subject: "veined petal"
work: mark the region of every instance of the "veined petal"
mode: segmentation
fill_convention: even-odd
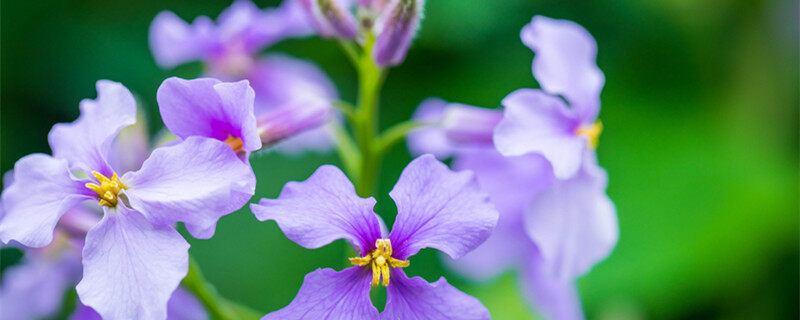
[[[167,128],[174,134],[185,139],[191,136],[201,136],[224,141],[230,137],[241,139],[243,143],[243,151],[253,151],[261,148],[261,143],[256,127],[256,120],[253,112],[255,95],[247,80],[231,83],[222,82],[211,78],[204,78],[189,80],[173,77],[165,80],[159,88],[157,94],[157,98],[162,118]]]
[[[567,108],[563,101],[559,98],[534,89],[520,89],[513,92],[503,99],[502,103],[505,108],[504,118],[495,129],[494,142],[497,149],[501,154],[508,156],[515,156],[530,153],[541,153],[551,164],[557,178],[564,179],[568,178],[575,174],[580,166],[581,160],[588,143],[585,137],[576,134],[579,123],[572,111]]]
[[[472,172],[454,172],[430,155],[424,155],[414,160],[405,168],[390,195],[397,205],[398,214],[389,237],[394,247],[394,255],[397,259],[404,260],[408,257],[415,254],[422,248],[431,247],[441,250],[456,259],[475,248],[488,238],[498,219],[498,214],[485,193],[481,191]]]
[[[203,16],[199,17],[190,25],[172,12],[168,11],[161,11],[154,19],[150,26],[149,33],[149,40],[150,48],[157,64],[163,68],[170,68],[180,64],[210,56],[214,53],[216,40],[215,26],[210,18]]]
[[[533,74],[544,90],[554,94],[559,94],[565,97],[576,111],[584,122],[592,123],[597,117],[600,107],[600,93],[604,84],[604,75],[596,64],[597,44],[591,35],[581,26],[571,21],[553,19],[541,16],[535,16],[530,23],[521,30],[522,42],[536,53],[533,62]]]
[[[60,123],[55,125],[50,132],[48,138],[54,157],[68,160],[71,169],[84,171],[88,174],[95,170],[106,176],[111,176],[113,172],[107,162],[109,149],[118,132],[123,128],[136,123],[136,103],[131,92],[120,83],[100,79],[96,84],[98,95],[97,99],[93,100],[85,99],[80,104],[81,114],[77,120],[71,123]]]
[[[466,294],[450,285],[443,277],[433,283],[429,283],[420,277],[408,278],[400,268],[393,268],[391,277],[392,281],[387,288],[387,300],[385,309],[380,318],[389,320],[398,319],[437,320],[444,319],[467,320],[487,320],[491,318],[489,312],[479,300]]]
[[[42,247],[50,243],[53,238],[53,231],[59,219],[66,211],[84,201],[92,198],[93,192],[84,186],[85,182],[77,180],[70,173],[67,160],[54,158],[43,154],[33,154],[22,158],[16,163],[14,171],[14,182],[3,191],[1,196],[4,215],[0,223],[0,240],[5,243],[14,240],[26,246],[33,247]]]
[[[260,320],[336,320],[343,319],[376,320],[381,319],[378,311],[372,304],[369,295],[372,276],[371,271],[363,267],[357,266],[338,271],[329,268],[316,270],[306,275],[303,284],[294,300],[287,306],[279,310],[266,315]]]
[[[543,260],[538,251],[534,248],[526,254],[529,258],[525,265],[521,271],[521,276],[522,286],[525,292],[526,297],[538,313],[546,319],[563,320],[580,320],[585,319],[576,285],[573,280],[567,280],[555,277],[545,269]]]
[[[256,181],[251,168],[237,158],[228,145],[216,140],[194,136],[172,146],[157,148],[144,163],[141,170],[125,174],[120,180],[129,188],[123,191],[132,208],[140,212],[153,223],[161,225],[168,225],[178,221],[183,221],[192,235],[198,238],[208,238],[212,236],[218,219],[244,206],[254,193]]]
[[[312,176],[302,182],[288,182],[277,199],[263,199],[257,204],[251,204],[251,209],[260,221],[274,220],[289,239],[306,248],[313,249],[321,247],[337,239],[346,239],[364,255],[375,249],[375,240],[382,238],[378,219],[373,210],[375,198],[360,198],[356,193],[353,185],[341,170],[334,166],[324,165],[317,169]]]
[[[168,302],[167,311],[167,320],[200,320],[209,319],[205,309],[197,300],[194,296],[181,287],[180,287],[173,292]],[[93,309],[79,302],[74,313],[68,320],[102,320],[99,314]]]
[[[74,285],[80,276],[80,260],[77,254],[64,254],[58,257],[40,257],[28,252],[22,263],[8,268],[4,273],[3,280],[0,284],[0,320],[38,319],[52,317],[60,309],[64,293],[69,287]]]
[[[151,224],[141,213],[128,209],[121,204],[114,209],[104,208],[106,212],[100,223],[88,232],[83,252],[84,276],[76,288],[81,301],[95,310],[105,319],[165,319],[167,315],[167,302],[188,270],[188,251],[189,245],[172,226]]]
[[[445,259],[453,269],[471,278],[482,280],[489,280],[505,270],[522,267],[527,263],[525,253],[533,245],[523,226],[523,213],[535,194],[552,184],[554,179],[549,163],[542,156],[533,154],[513,157],[504,157],[496,151],[480,151],[461,152],[452,165],[455,170],[473,170],[480,186],[487,193],[499,212],[498,223],[491,236],[481,245],[458,260]]]
[[[618,240],[618,228],[615,207],[605,192],[607,181],[606,171],[596,165],[592,159],[587,159],[578,174],[570,179],[556,182],[553,186],[538,194],[527,209],[525,216],[525,226],[528,234],[540,250],[545,264],[544,268],[555,277],[566,280],[575,279],[589,271],[591,267],[609,255]]]

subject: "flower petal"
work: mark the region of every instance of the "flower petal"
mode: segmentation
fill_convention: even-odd
[[[71,169],[84,171],[88,174],[92,171],[96,171],[110,177],[113,171],[107,162],[110,148],[115,137],[120,130],[136,122],[136,103],[132,94],[122,84],[106,80],[101,80],[96,83],[98,98],[94,100],[83,100],[80,104],[81,113],[78,119],[71,123],[60,123],[55,125],[50,132],[48,138],[54,157],[68,160]]]
[[[16,163],[14,171],[14,182],[3,191],[1,199],[4,213],[4,217],[0,221],[0,240],[5,243],[14,240],[28,247],[42,247],[50,243],[53,238],[53,231],[59,219],[66,211],[84,201],[92,198],[93,192],[84,186],[84,182],[79,181],[70,174],[67,160],[54,158],[44,154],[33,154],[22,158]]]
[[[298,0],[303,7],[308,20],[312,23],[321,37],[329,38],[334,37],[346,39],[354,39],[358,35],[359,27],[357,19],[349,10],[354,1],[350,0]]]
[[[112,168],[118,173],[123,173],[138,170],[149,154],[150,148],[150,144],[147,130],[148,130],[145,117],[143,116],[143,112],[138,112],[138,118],[135,124],[122,129],[116,137],[112,144],[108,161]]]
[[[578,174],[569,180],[559,181],[536,196],[527,210],[525,217],[525,224],[528,234],[540,250],[545,263],[545,269],[555,277],[568,280],[577,278],[589,271],[591,267],[608,256],[618,240],[618,228],[615,207],[605,192],[607,177],[605,171],[594,163],[591,159],[587,159]]]
[[[571,21],[553,19],[541,16],[535,16],[530,23],[521,30],[521,37],[524,44],[532,49],[536,54],[533,61],[533,74],[544,90],[550,93],[564,96],[578,113],[583,121],[591,123],[596,119],[600,106],[600,93],[604,84],[604,75],[596,64],[597,44],[591,35],[581,26]]]
[[[98,312],[105,319],[165,319],[167,315],[167,302],[188,269],[188,251],[189,245],[172,226],[151,224],[141,213],[128,209],[122,205],[118,205],[116,210],[106,208],[105,216],[98,225],[88,232],[83,252],[84,276],[76,288],[81,301]]]
[[[121,180],[129,189],[123,191],[131,206],[156,224],[171,224],[178,221],[183,221],[192,235],[198,238],[208,238],[212,236],[218,219],[244,206],[254,193],[256,181],[251,168],[240,160],[228,145],[216,140],[199,137],[191,137],[175,145],[156,149],[144,163],[141,170],[124,175]]]
[[[168,302],[167,311],[167,320],[194,320],[209,319],[205,309],[197,300],[197,299],[184,289],[181,287],[174,291]],[[76,310],[69,319],[72,320],[102,320],[99,314],[93,309],[78,302]]]
[[[22,263],[10,267],[4,272],[3,280],[0,284],[0,320],[39,319],[52,317],[60,309],[64,294],[68,288],[74,285],[80,276],[80,260],[77,254],[64,254],[57,257],[46,257],[34,254],[32,251],[28,251]]]
[[[266,315],[260,320],[324,320],[345,319],[374,320],[381,319],[378,311],[372,304],[369,296],[372,273],[363,267],[357,266],[338,271],[329,268],[319,269],[307,274],[297,295],[289,305],[279,310]]]
[[[429,153],[434,155],[437,159],[445,159],[450,157],[455,152],[456,147],[447,136],[445,130],[441,125],[448,102],[438,98],[428,98],[421,102],[412,116],[413,120],[424,124],[424,125],[412,131],[407,137],[407,144],[411,154],[417,156]]]
[[[575,132],[579,125],[573,114],[558,97],[549,95],[539,90],[529,89],[520,89],[513,92],[503,99],[502,103],[505,108],[504,118],[495,129],[494,142],[497,149],[501,154],[508,156],[516,156],[534,152],[540,153],[551,162],[556,177],[562,179],[568,178],[575,174],[580,166],[581,160],[588,143],[585,137],[577,136]]]
[[[528,260],[521,271],[520,279],[526,297],[538,313],[546,319],[569,320],[581,320],[585,318],[577,288],[573,280],[567,280],[554,277],[550,273],[545,270],[544,263],[540,254],[534,246],[527,254]]]
[[[456,259],[475,248],[488,238],[498,219],[498,214],[485,193],[481,191],[472,172],[454,172],[430,155],[424,155],[414,160],[405,168],[390,195],[397,205],[398,213],[393,228],[389,236],[394,248],[394,255],[403,260],[426,247],[432,247],[441,250]]]
[[[244,151],[253,151],[261,148],[261,143],[256,127],[256,121],[253,109],[255,94],[247,80],[231,83],[222,82],[211,78],[203,78],[191,80],[185,80],[174,76],[165,80],[158,89],[157,98],[163,121],[169,130],[174,134],[185,139],[191,136],[202,136],[223,141],[232,136],[241,139],[244,144]]]
[[[346,239],[364,255],[375,248],[375,240],[382,237],[378,218],[372,210],[375,204],[375,198],[359,198],[353,185],[341,170],[332,165],[323,165],[315,171],[313,175],[303,182],[288,182],[277,199],[263,199],[257,204],[251,204],[251,209],[260,221],[275,220],[289,239],[306,248],[313,249],[321,247],[337,239]]]
[[[487,320],[491,318],[489,312],[479,300],[466,294],[450,285],[443,277],[433,283],[429,283],[420,277],[408,278],[400,268],[392,269],[391,282],[387,289],[387,300],[385,310],[381,315],[381,319],[403,319],[434,320],[445,319],[468,320]]]
[[[304,60],[278,54],[271,54],[259,60],[248,76],[252,86],[256,93],[255,112],[257,116],[288,104],[296,104],[300,101],[325,101],[330,102],[338,99],[338,92],[335,85],[320,67],[312,63]]]
[[[149,40],[150,48],[157,64],[163,68],[170,68],[180,64],[199,59],[212,55],[217,41],[214,23],[210,18],[203,16],[199,17],[190,25],[171,11],[161,11],[154,19],[150,26],[149,33]]]
[[[533,154],[513,157],[503,157],[496,151],[480,151],[461,152],[452,165],[455,170],[470,170],[474,172],[480,186],[487,193],[500,214],[497,226],[487,240],[473,251],[456,261],[449,259],[444,260],[455,270],[469,277],[480,280],[487,280],[510,268],[517,268],[525,265],[524,252],[533,246],[523,227],[523,212],[535,194],[552,184],[554,179],[550,165],[542,156]]]

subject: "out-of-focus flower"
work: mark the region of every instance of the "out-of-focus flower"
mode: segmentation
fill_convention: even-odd
[[[361,255],[350,259],[353,267],[338,271],[329,268],[316,270],[307,275],[297,296],[287,307],[266,315],[263,319],[337,318],[380,319],[412,318],[417,319],[489,319],[488,310],[476,299],[454,288],[443,277],[434,283],[428,283],[420,277],[408,278],[402,268],[411,264],[407,259],[426,247],[436,248],[456,259],[471,251],[486,239],[497,222],[497,212],[480,190],[471,172],[453,172],[429,154],[411,162],[402,173],[390,195],[398,206],[398,214],[391,232],[387,235],[380,219],[372,210],[375,203],[374,198],[365,199],[358,197],[352,184],[338,168],[331,166],[321,166],[307,181],[287,183],[278,199],[262,199],[260,203],[251,205],[253,211],[260,220],[275,220],[287,237],[304,247],[311,249],[318,248],[338,239],[347,239]],[[370,284],[386,286],[388,298],[385,309],[381,315],[369,299]]]
[[[565,180],[578,172],[585,153],[593,153],[590,147],[595,147],[603,126],[597,119],[600,108],[600,92],[604,83],[604,76],[596,64],[597,47],[595,41],[585,29],[571,21],[551,19],[537,15],[522,31],[521,36],[524,43],[534,51],[533,74],[544,90],[521,89],[511,93],[501,102],[505,108],[504,120],[497,127],[495,141],[497,148],[502,154],[511,156],[534,152],[544,155],[551,163],[557,177]],[[563,96],[569,103],[570,107],[557,95]]]
[[[400,64],[404,61],[411,43],[419,28],[423,13],[425,0],[369,0],[356,2],[352,0],[296,0],[301,4],[308,18],[321,36],[329,38],[354,39],[358,41],[364,41],[360,38],[363,32],[372,33],[376,37],[373,53],[373,60],[380,66],[392,66]],[[353,11],[357,12],[357,18]]]
[[[434,124],[409,135],[409,145],[413,153],[435,152],[441,156],[454,156],[453,167],[458,170],[472,170],[500,213],[498,225],[492,236],[482,245],[459,261],[450,263],[457,271],[477,279],[488,279],[507,269],[517,269],[528,296],[539,312],[549,319],[582,319],[583,315],[574,280],[608,255],[617,242],[618,232],[615,208],[606,194],[607,177],[605,171],[599,167],[593,150],[600,127],[595,122],[599,108],[599,90],[602,86],[602,74],[593,62],[597,46],[585,30],[571,22],[535,17],[532,23],[523,29],[523,41],[537,51],[533,72],[545,89],[566,98],[574,108],[570,108],[558,97],[539,90],[519,89],[503,100],[504,112],[500,122],[495,115],[501,110],[486,109],[453,118],[452,112],[463,113],[465,109],[441,101],[433,105],[425,101],[415,115],[418,121]],[[463,125],[472,124],[470,134],[455,135],[449,121]],[[491,123],[495,123],[493,143],[482,143],[487,128]]]
[[[107,319],[165,319],[167,301],[188,270],[188,244],[174,228],[175,222],[182,221],[192,235],[202,238],[212,237],[217,219],[243,206],[254,193],[255,180],[251,169],[239,160],[229,146],[213,139],[191,137],[174,145],[155,149],[137,171],[123,172],[110,163],[113,142],[120,130],[136,122],[136,103],[130,92],[119,83],[102,80],[97,83],[98,99],[80,102],[81,115],[74,123],[55,125],[48,136],[53,155],[33,154],[19,160],[14,167],[14,182],[2,192],[3,217],[0,221],[0,240],[6,243],[13,240],[27,247],[43,247],[51,243],[57,222],[66,212],[87,200],[99,201],[95,208],[104,212],[102,218],[87,231],[82,252],[83,276],[76,288],[80,299]]]
[[[313,32],[298,4],[293,1],[285,1],[280,7],[262,10],[248,0],[236,0],[232,5],[220,14],[216,22],[205,16],[198,17],[189,25],[172,12],[164,11],[158,14],[150,26],[150,46],[156,61],[160,66],[167,68],[188,62],[200,60],[206,63],[209,75],[226,78],[231,77],[236,78],[246,73],[253,66],[255,54],[265,47],[287,38],[306,36]]]

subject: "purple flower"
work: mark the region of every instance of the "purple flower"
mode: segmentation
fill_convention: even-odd
[[[404,61],[412,40],[416,34],[419,28],[425,1],[423,0],[393,0],[388,2],[377,19],[375,25],[375,32],[378,36],[375,45],[373,53],[373,57],[376,63],[381,66],[391,66],[400,64]]]
[[[537,16],[521,30],[522,41],[536,53],[533,63],[533,74],[544,90],[522,89],[513,92],[504,99],[505,115],[495,132],[495,144],[502,154],[512,156],[535,152],[544,155],[552,164],[556,176],[562,179],[569,178],[578,172],[585,153],[594,152],[586,146],[596,147],[602,125],[597,119],[600,107],[600,94],[604,81],[604,76],[596,64],[597,45],[589,33],[574,22]],[[567,106],[558,95],[563,96],[571,107]]]
[[[301,5],[305,12],[309,21],[311,21],[317,32],[320,36],[328,38],[335,37],[346,39],[352,39],[357,37],[359,29],[358,22],[353,14],[349,10],[353,3],[353,0],[297,0]]]
[[[187,291],[180,287],[174,291],[167,304],[167,320],[199,320],[208,319],[208,316],[203,306]],[[69,320],[102,320],[102,318],[94,309],[79,303]]]
[[[215,76],[240,75],[248,70],[253,63],[253,56],[263,48],[286,38],[309,35],[312,30],[298,4],[293,1],[286,1],[278,8],[261,10],[248,0],[236,0],[230,7],[221,13],[216,22],[205,16],[198,17],[191,25],[185,22],[172,12],[164,11],[157,15],[150,27],[150,45],[156,61],[160,66],[167,68],[195,60],[201,60],[207,63],[210,73]]]
[[[408,278],[402,269],[410,264],[409,258],[423,248],[429,247],[438,249],[456,259],[471,251],[486,239],[497,222],[497,213],[484,194],[479,190],[472,173],[451,171],[431,155],[425,155],[411,162],[401,175],[390,195],[397,205],[398,213],[392,232],[387,235],[380,219],[372,210],[375,203],[374,198],[363,199],[356,195],[354,187],[343,173],[335,166],[321,166],[307,181],[287,183],[278,199],[262,199],[260,203],[250,205],[259,220],[275,220],[288,238],[308,249],[318,248],[338,239],[345,239],[355,247],[360,256],[349,259],[354,267],[338,271],[329,268],[316,270],[307,275],[297,296],[287,307],[269,314],[261,319],[321,319],[325,318],[390,319],[406,318],[423,319],[489,319],[488,310],[477,300],[454,288],[443,277],[433,283],[428,283],[420,277]],[[385,309],[380,315],[369,299],[370,286],[384,285],[387,289],[388,298]]]
[[[217,219],[243,206],[254,193],[255,180],[251,169],[239,160],[229,146],[212,139],[192,137],[171,146],[155,149],[136,171],[124,172],[110,164],[112,144],[119,131],[136,122],[136,103],[130,92],[119,83],[102,80],[97,83],[98,99],[81,101],[81,115],[74,123],[54,125],[48,137],[54,155],[33,154],[19,160],[14,167],[14,182],[1,193],[4,216],[0,222],[0,240],[6,243],[12,240],[29,247],[42,247],[51,243],[56,224],[64,213],[87,200],[97,203],[96,207],[104,212],[102,219],[88,230],[82,252],[83,278],[76,287],[81,301],[108,319],[165,318],[167,301],[188,270],[188,244],[174,228],[175,222],[183,222],[192,235],[202,238],[212,237]]]
[[[458,262],[449,262],[455,269],[473,278],[486,280],[507,269],[517,269],[528,297],[540,312],[549,319],[582,319],[583,314],[574,281],[607,256],[617,242],[618,230],[614,206],[606,194],[607,175],[597,164],[595,153],[588,145],[594,145],[601,126],[595,121],[599,107],[599,91],[602,86],[602,74],[594,64],[595,44],[586,31],[571,22],[535,17],[532,23],[523,29],[523,40],[537,52],[533,72],[543,87],[551,93],[530,89],[518,89],[503,100],[504,111],[501,122],[492,113],[500,110],[477,110],[461,108],[445,102],[423,103],[414,118],[432,124],[409,136],[409,145],[414,153],[435,151],[440,155],[454,157],[453,167],[458,170],[473,170],[482,189],[487,192],[500,213],[498,225],[491,237],[482,245]],[[492,124],[496,125],[493,130],[494,145],[484,139]],[[571,103],[570,108],[555,94],[561,94]],[[464,131],[471,134],[453,134]]]

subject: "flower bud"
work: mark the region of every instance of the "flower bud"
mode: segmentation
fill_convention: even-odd
[[[375,32],[378,36],[374,49],[373,58],[378,65],[385,66],[391,66],[400,64],[405,58],[413,38],[419,28],[422,12],[424,5],[424,0],[392,0],[383,8],[383,12],[376,22],[375,27]]]
[[[457,103],[451,103],[446,107],[443,118],[442,123],[446,136],[453,142],[457,144],[470,145],[491,145],[493,142],[493,135],[494,129],[502,119],[503,113],[499,110],[476,107]]]
[[[267,113],[258,118],[257,125],[262,144],[266,147],[273,145],[285,139],[293,136],[306,130],[318,127],[326,123],[330,117],[332,108],[329,102],[320,100],[303,100],[303,101],[283,106]]]
[[[349,39],[354,39],[358,34],[359,29],[357,19],[349,10],[351,1],[347,0],[298,0],[306,13],[309,21],[310,20],[321,37],[333,37]]]

